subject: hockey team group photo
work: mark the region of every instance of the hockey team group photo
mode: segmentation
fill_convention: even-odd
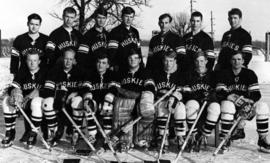
[[[20,9],[27,5],[31,11],[22,10],[25,15],[18,22],[10,16],[6,16],[5,24],[13,23],[12,27],[7,25],[0,28],[1,47],[0,71],[0,163],[39,162],[75,163],[84,162],[151,163],[206,162],[256,162],[265,163],[270,161],[269,111],[270,99],[270,80],[269,69],[270,37],[269,26],[263,17],[267,17],[267,0],[261,2],[221,0],[212,3],[205,0],[170,1],[156,0],[95,0],[65,0],[57,2],[56,12],[50,13],[45,12],[45,8],[56,2],[30,1],[34,2],[9,2],[8,6],[17,6],[13,12],[20,18]],[[46,23],[50,19],[58,23]],[[7,6],[3,11],[11,11]],[[24,31],[18,29],[24,26]],[[7,33],[9,27],[10,37]]]

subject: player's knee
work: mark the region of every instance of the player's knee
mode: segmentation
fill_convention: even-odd
[[[196,119],[197,115],[197,113],[200,107],[199,103],[195,100],[189,100],[186,104],[186,111],[187,119]]]
[[[216,121],[218,118],[221,112],[220,105],[218,103],[214,102],[212,104],[211,102],[207,109],[207,119],[209,120]]]
[[[182,102],[178,102],[178,103],[175,109],[174,118],[177,119],[185,119],[186,117],[186,111],[185,106]]]
[[[54,98],[52,97],[47,97],[49,98],[45,98],[42,103],[42,109],[45,111],[50,111],[55,110],[53,108]]]
[[[81,96],[75,96],[77,97],[73,97],[71,100],[71,105],[72,109],[76,109],[81,108],[83,107],[83,103],[82,105],[83,101]]]
[[[269,109],[268,105],[264,102],[257,102],[255,105],[256,110],[256,114],[259,115],[268,115],[269,113]]]
[[[167,115],[169,112],[166,105],[167,105],[167,101],[161,101],[157,106],[157,113],[158,117],[162,117]]]
[[[234,103],[230,101],[226,100],[224,101],[222,101],[221,104],[221,118],[224,119],[233,119],[234,117],[235,112],[236,114],[236,109]]]
[[[9,100],[10,96],[5,96],[3,100],[2,99],[2,104],[3,112],[6,113],[12,113],[16,112],[15,108],[13,107],[9,104]]]
[[[32,112],[32,115],[39,117],[42,116],[42,103],[43,99],[40,97],[36,97],[32,99],[30,104],[30,108]]]

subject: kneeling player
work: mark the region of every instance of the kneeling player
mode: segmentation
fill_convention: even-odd
[[[35,127],[39,128],[42,120],[42,111],[41,107],[42,99],[39,95],[40,93],[40,89],[43,87],[46,75],[46,70],[40,69],[39,65],[40,63],[39,52],[34,50],[30,50],[27,54],[26,60],[26,64],[28,68],[20,71],[16,75],[11,87],[9,88],[8,93],[9,95],[4,98],[2,103],[4,115],[6,130],[6,136],[2,141],[3,147],[8,147],[12,145],[15,138],[15,132],[16,134],[15,128],[17,113],[18,111],[16,107],[22,107],[27,114],[30,118]],[[27,142],[28,147],[30,148],[36,143],[36,139],[37,133],[33,131],[35,130],[30,128],[26,128],[23,138],[22,137],[21,142]]]
[[[172,51],[164,52],[163,62],[163,66],[164,64],[163,70],[160,70],[154,73],[154,80],[156,85],[157,91],[157,99],[167,93],[171,89],[175,87],[176,89],[170,96],[166,98],[156,106],[157,114],[157,131],[158,129],[157,144],[159,148],[163,140],[162,139],[163,135],[166,134],[166,137],[164,147],[165,152],[168,148],[169,144],[168,136],[174,140],[175,140],[179,148],[183,142],[183,137],[185,134],[185,128],[184,123],[186,119],[186,115],[185,106],[182,101],[182,95],[181,91],[185,84],[184,73],[178,68],[177,61],[176,56],[177,58],[176,52]],[[165,130],[165,125],[168,118],[169,114],[172,114],[174,119],[174,131],[172,130],[169,131],[170,127]]]
[[[79,90],[81,87],[84,80],[84,75],[82,71],[78,67],[74,65],[76,52],[72,49],[69,48],[64,51],[63,55],[64,59],[62,68],[53,69],[48,73],[48,77],[45,83],[45,98],[43,103],[43,107],[44,111],[48,116],[46,117],[48,125],[49,133],[50,137],[48,140],[52,145],[56,145],[61,138],[64,132],[65,126],[67,126],[66,134],[71,135],[72,133],[72,125],[61,110],[63,106],[66,107],[67,112],[71,115],[73,110],[81,110],[83,107],[82,102],[82,98],[78,94]],[[76,124],[80,126],[80,124]]]
[[[211,134],[212,130],[216,124],[220,114],[220,106],[215,96],[214,89],[216,85],[214,72],[212,70],[208,70],[206,66],[208,61],[207,56],[204,52],[199,52],[194,55],[195,69],[188,74],[187,82],[189,87],[191,88],[191,92],[186,103],[187,121],[188,128],[190,129],[194,123],[197,117],[197,115],[200,109],[204,109],[195,127],[192,132],[192,135],[190,139],[187,147],[189,151],[194,150],[199,151],[202,143],[206,144],[207,137]],[[201,108],[204,102],[207,102],[206,109]],[[199,128],[199,133],[198,131]]]
[[[251,120],[256,115],[257,132],[259,136],[258,145],[263,151],[270,152],[270,145],[266,138],[268,133],[269,115],[269,108],[266,103],[260,101],[261,95],[259,88],[257,76],[252,70],[243,67],[244,61],[243,52],[235,52],[231,58],[231,62],[232,68],[223,72],[219,79],[217,86],[217,91],[226,91],[228,92],[221,103],[221,137],[223,138],[228,132],[232,126],[235,118],[240,116],[244,119]],[[239,125],[240,129],[239,128],[235,131],[240,132],[241,138],[245,138],[244,132],[243,125]],[[228,142],[221,148],[225,150],[230,146],[230,141],[226,141]]]

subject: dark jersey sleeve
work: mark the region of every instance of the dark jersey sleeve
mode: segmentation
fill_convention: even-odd
[[[18,72],[20,59],[19,44],[18,38],[16,38],[13,43],[13,45],[11,51],[10,69],[10,73],[14,74],[14,75]]]
[[[47,97],[54,97],[54,95],[56,88],[56,76],[57,72],[54,68],[52,69],[48,72],[48,73],[47,77],[45,81],[44,88],[44,95],[45,99]]]
[[[49,66],[52,66],[56,60],[57,55],[55,54],[56,46],[56,36],[55,32],[53,32],[49,35],[49,39],[46,45],[45,51],[49,61]]]
[[[108,49],[108,51],[109,57],[111,61],[111,65],[114,66],[117,62],[116,60],[117,50],[119,46],[119,34],[113,29],[109,34]]]
[[[249,97],[250,98],[255,102],[259,100],[261,98],[261,94],[259,88],[258,79],[256,75],[253,71],[251,71],[249,76],[246,78],[249,79],[249,83],[248,87]]]
[[[245,54],[244,59],[245,60],[244,65],[247,66],[251,60],[252,58],[252,39],[250,35],[250,34],[247,33],[245,36],[244,34],[242,39],[243,43],[242,52]]]
[[[205,41],[204,46],[203,48],[207,55],[208,60],[207,67],[209,70],[213,70],[213,68],[215,61],[216,57],[214,52],[214,48],[213,41],[211,38],[212,37],[206,37]]]

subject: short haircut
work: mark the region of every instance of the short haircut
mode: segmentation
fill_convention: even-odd
[[[104,7],[100,7],[96,9],[93,15],[95,17],[97,17],[98,14],[102,15],[107,17],[108,13],[106,9]]]
[[[70,52],[74,53],[74,59],[76,55],[76,50],[73,49],[75,48],[70,47],[65,48],[63,49],[63,53],[62,53],[64,58],[64,55],[65,57],[66,52]]]
[[[32,48],[26,52],[26,58],[27,60],[28,56],[33,55],[38,55],[40,59],[41,56],[43,56],[43,52],[42,52],[39,50]]]
[[[76,15],[77,14],[76,10],[72,7],[66,7],[63,11],[63,15],[65,15],[67,13],[74,13]]]
[[[242,57],[243,60],[245,57],[245,53],[241,51],[234,51],[231,56],[231,60],[232,58],[232,57],[238,54],[240,54]]]
[[[159,22],[164,19],[168,17],[169,18],[169,22],[173,21],[172,20],[172,18],[170,14],[166,13],[159,16]]]
[[[194,58],[195,59],[196,59],[201,56],[203,56],[206,60],[207,58],[207,54],[203,51],[199,51],[195,53]]]
[[[228,16],[234,15],[238,15],[240,19],[241,17],[242,19],[242,13],[240,9],[238,8],[233,8],[228,12]]]
[[[35,13],[34,13],[30,15],[29,15],[27,19],[28,19],[28,23],[29,22],[33,19],[39,20],[41,24],[42,20],[42,18],[40,17],[41,16]]]
[[[191,14],[191,18],[194,17],[200,17],[201,19],[202,20],[203,20],[203,16],[201,12],[197,11],[196,11]]]
[[[122,12],[122,16],[126,14],[135,14],[135,10],[131,7],[125,7],[123,8],[121,14]]]
[[[172,49],[169,50],[163,53],[163,58],[168,57],[168,58],[172,58],[176,59],[177,55],[177,53]]]
[[[100,60],[107,58],[108,59],[108,63],[110,64],[110,60],[108,55],[107,52],[106,48],[102,48],[100,49],[96,52],[95,53],[96,57],[97,55],[96,59],[96,63],[97,62]]]

